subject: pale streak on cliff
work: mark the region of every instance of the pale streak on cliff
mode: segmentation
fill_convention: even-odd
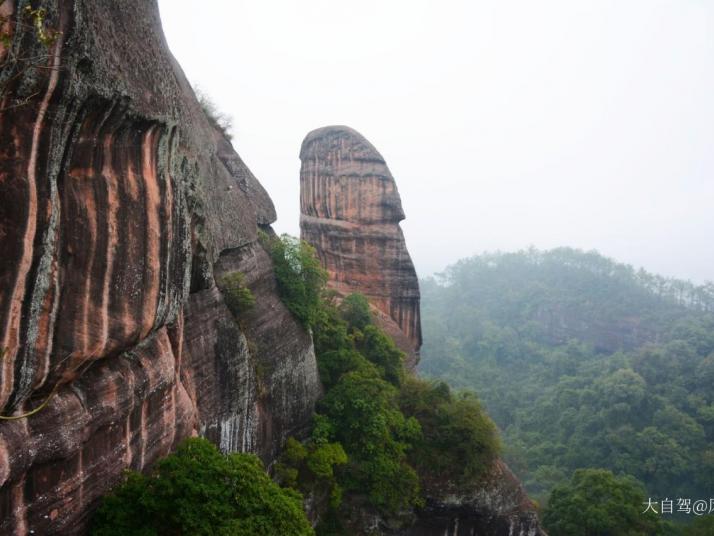
[[[310,132],[303,142],[300,154],[302,164],[300,173],[301,237],[315,247],[318,255],[329,276],[329,286],[343,296],[356,292],[364,294],[372,305],[378,322],[407,355],[409,367],[415,367],[422,340],[421,335],[418,280],[399,223],[405,217],[395,181],[382,156],[361,134],[346,126],[328,126]]]

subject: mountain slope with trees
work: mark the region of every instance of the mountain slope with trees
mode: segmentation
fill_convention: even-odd
[[[446,380],[454,387],[474,389],[503,433],[508,461],[533,495],[544,501],[554,486],[566,484],[575,470],[590,467],[604,468],[621,475],[631,475],[643,483],[650,497],[708,498],[714,483],[714,285],[699,286],[638,271],[594,253],[563,248],[554,250],[487,254],[460,261],[435,279],[422,281],[424,344],[420,369],[423,374]]]

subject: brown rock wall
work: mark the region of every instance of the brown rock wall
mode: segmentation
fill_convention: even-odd
[[[184,76],[165,46],[156,2],[143,0],[81,0],[66,2],[44,0],[49,25],[63,33],[49,51],[37,43],[29,27],[14,26],[11,46],[25,55],[47,57],[40,66],[6,65],[0,72],[0,351],[0,415],[15,420],[0,419],[0,534],[81,534],[99,497],[120,479],[123,469],[145,470],[191,434],[204,434],[225,450],[253,450],[270,462],[286,437],[306,429],[320,389],[311,339],[277,299],[271,261],[257,243],[258,224],[267,227],[276,217],[270,198],[222,134],[211,128]],[[254,314],[239,324],[227,309],[213,273],[241,269],[258,299]],[[17,11],[17,2],[4,2],[1,9]]]
[[[344,296],[357,291],[364,294],[376,311],[377,320],[407,354],[410,367],[416,364],[421,341],[418,280],[399,225],[404,216],[396,183],[383,158],[371,144],[357,132],[347,127],[335,126],[321,128],[308,134],[301,147],[301,237],[314,247],[329,275],[329,286]]]

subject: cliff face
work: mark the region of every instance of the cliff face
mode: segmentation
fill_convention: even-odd
[[[141,470],[172,451],[177,442],[192,434],[205,434],[226,450],[250,450],[270,461],[286,437],[307,427],[320,388],[311,339],[278,300],[270,259],[257,240],[258,226],[267,227],[276,218],[271,199],[222,135],[211,128],[164,40],[156,3],[148,0],[79,0],[75,2],[45,2],[48,24],[62,34],[46,48],[21,17],[25,2],[4,2],[1,7],[11,22],[2,30],[12,37],[9,51],[0,46],[0,57],[40,58],[33,63],[4,61],[0,75],[0,351],[0,523],[0,534],[73,534],[83,532],[90,509],[127,468]],[[219,284],[222,274],[240,270],[256,298],[256,307],[237,323],[227,308]]]
[[[329,286],[343,296],[356,292],[364,294],[373,306],[380,325],[407,355],[409,366],[413,368],[417,361],[421,338],[418,280],[399,225],[404,216],[396,184],[382,156],[363,136],[348,127],[332,126],[311,131],[303,142],[300,154],[301,164],[301,237],[314,247],[329,275]]]

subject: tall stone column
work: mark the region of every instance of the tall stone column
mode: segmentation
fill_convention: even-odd
[[[421,334],[418,279],[399,224],[405,218],[395,180],[380,153],[360,134],[347,126],[328,126],[310,132],[303,142],[301,150],[301,237],[316,248],[318,255],[329,275],[329,286],[342,296],[357,292],[367,296],[379,324],[407,355],[407,366],[414,368],[422,341]]]

